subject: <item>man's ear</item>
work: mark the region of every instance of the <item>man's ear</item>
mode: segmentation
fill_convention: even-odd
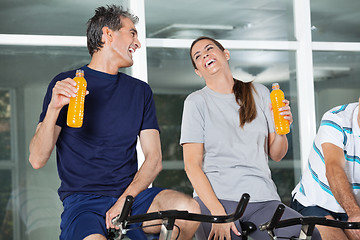
[[[226,59],[229,60],[230,60],[230,53],[226,48],[224,51]]]
[[[102,41],[104,42],[109,41],[111,42],[113,38],[113,31],[109,28],[105,26],[105,27],[102,28]]]
[[[202,78],[202,75],[198,69],[195,69],[195,73],[201,78]]]

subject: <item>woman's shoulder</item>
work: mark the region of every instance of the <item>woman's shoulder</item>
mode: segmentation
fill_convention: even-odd
[[[252,82],[253,85],[256,91],[261,94],[262,93],[269,93],[269,89],[264,85],[260,83],[254,82]]]
[[[253,82],[252,84],[253,84],[255,94],[253,95],[255,99],[256,102],[267,102],[267,98],[268,100],[270,97],[270,92],[268,88],[264,85],[260,83]]]
[[[193,92],[187,96],[185,101],[200,102],[204,101],[205,87],[203,88],[198,90],[194,92]]]

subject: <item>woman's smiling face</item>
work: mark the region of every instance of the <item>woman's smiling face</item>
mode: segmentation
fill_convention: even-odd
[[[224,64],[228,64],[229,56],[229,52],[226,50],[222,51],[214,42],[208,39],[203,39],[194,44],[191,51],[191,56],[194,63],[196,67],[195,72],[201,77],[208,75],[212,75],[216,73],[221,69]]]

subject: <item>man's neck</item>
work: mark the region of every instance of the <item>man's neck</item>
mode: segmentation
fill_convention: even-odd
[[[88,66],[89,68],[102,72],[110,74],[117,74],[120,68],[125,67],[129,67],[127,66],[121,66],[125,64],[123,64],[115,59],[117,59],[110,51],[106,52],[106,48],[102,48],[102,50],[94,53],[90,62]]]
[[[113,75],[118,73],[118,67],[112,63],[107,61],[103,61],[105,60],[98,57],[95,57],[93,56],[90,63],[89,63],[88,67],[94,70],[110,74],[114,74]]]

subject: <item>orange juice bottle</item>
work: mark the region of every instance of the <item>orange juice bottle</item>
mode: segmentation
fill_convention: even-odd
[[[84,71],[82,70],[78,70],[77,69],[75,78],[73,80],[77,83],[76,88],[77,86],[77,92],[75,97],[70,97],[70,102],[68,107],[67,120],[67,125],[70,127],[76,128],[80,128],[82,126],[83,122],[84,108],[84,104],[86,92],[87,83],[84,77]]]
[[[288,120],[284,119],[284,115],[280,115],[279,107],[280,108],[286,105],[283,101],[284,99],[284,94],[282,90],[280,88],[278,83],[273,83],[272,86],[272,91],[270,95],[273,111],[275,127],[276,133],[280,135],[286,134],[290,132],[290,125]]]

